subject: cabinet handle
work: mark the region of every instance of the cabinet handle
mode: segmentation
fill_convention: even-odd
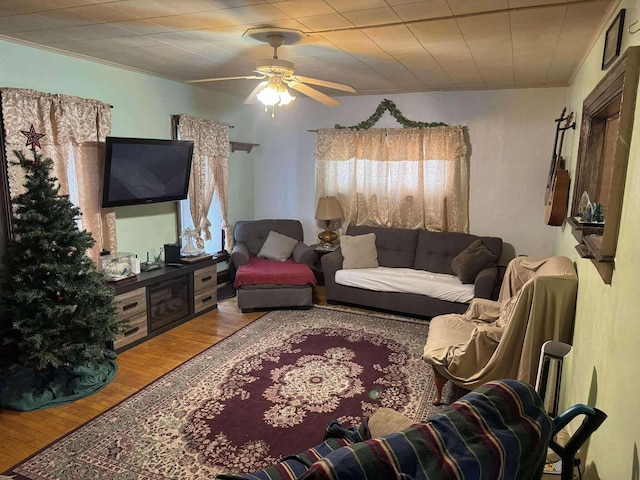
[[[211,276],[203,277],[201,280],[202,283],[209,281],[212,279],[212,276],[210,275]]]
[[[128,329],[124,332],[124,335],[125,337],[137,332],[139,330],[139,326],[135,326]]]
[[[122,310],[125,311],[129,310],[136,307],[138,304],[137,300],[136,302],[135,302],[122,306]]]
[[[212,296],[208,296],[204,298],[201,301],[201,303],[205,303],[212,300],[213,298]]]

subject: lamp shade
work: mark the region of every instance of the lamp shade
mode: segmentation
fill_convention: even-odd
[[[338,199],[334,196],[319,197],[315,218],[315,219],[320,220],[331,220],[340,219],[344,218],[342,209]]]

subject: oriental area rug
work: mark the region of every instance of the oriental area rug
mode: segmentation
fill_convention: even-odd
[[[265,468],[287,455],[298,453],[322,442],[325,429],[330,420],[337,419],[344,426],[358,425],[380,407],[392,408],[419,422],[442,409],[430,404],[435,390],[431,369],[421,357],[428,330],[428,322],[380,314],[367,314],[328,307],[315,307],[309,310],[270,312],[182,365],[4,474],[16,479],[110,478],[117,479],[212,479],[218,473],[250,472]],[[443,398],[447,403],[465,392],[447,384]]]

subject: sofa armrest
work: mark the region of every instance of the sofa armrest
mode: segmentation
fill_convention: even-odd
[[[489,323],[495,322],[499,318],[502,311],[502,306],[499,302],[482,298],[473,298],[466,312],[461,316],[470,321],[481,321]]]
[[[311,266],[316,259],[317,255],[314,249],[300,241],[297,245],[292,255],[295,262],[299,263],[303,263]]]
[[[480,272],[476,277],[474,284],[474,298],[480,298],[491,299],[495,284],[498,272],[496,265],[491,265]]]
[[[236,268],[249,263],[249,253],[248,249],[245,244],[241,243],[236,243],[232,250],[231,256],[231,260]]]
[[[333,252],[325,255],[321,257],[322,270],[324,277],[324,281],[327,297],[332,297],[332,293],[336,286],[335,279],[335,275],[338,270],[342,269],[343,258],[340,247]]]

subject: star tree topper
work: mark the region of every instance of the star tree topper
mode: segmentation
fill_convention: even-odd
[[[40,139],[46,136],[45,134],[37,133],[32,123],[30,130],[26,131],[21,131],[21,133],[27,137],[26,146],[30,146],[32,151],[35,151],[35,147],[42,148],[40,144]]]

